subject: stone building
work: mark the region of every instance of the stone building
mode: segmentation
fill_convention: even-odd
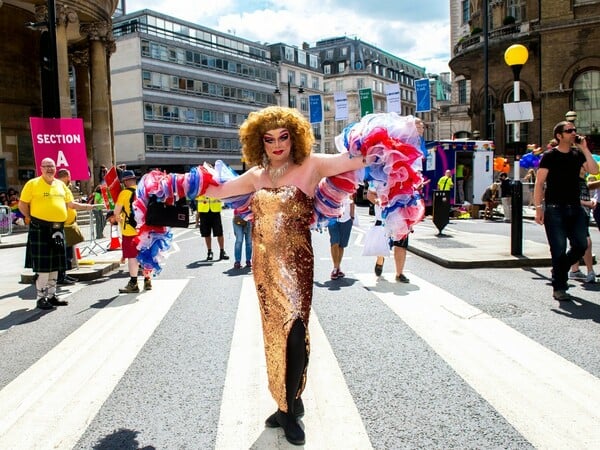
[[[79,117],[83,119],[86,139],[88,163],[98,183],[96,169],[101,163],[109,167],[115,162],[111,126],[111,103],[109,93],[109,58],[114,49],[111,17],[119,5],[119,0],[55,0],[2,0],[0,4],[0,108],[0,189],[10,186],[19,188],[36,173],[29,123],[29,117]],[[48,6],[55,3],[56,27],[55,25],[58,93],[48,81],[53,68],[48,65],[49,48]]]
[[[463,34],[453,48],[452,58],[449,64],[454,74],[470,83],[469,113],[473,130],[481,130],[481,137],[495,140],[497,154],[513,157],[524,152],[527,144],[545,145],[551,138],[554,125],[565,118],[566,112],[573,111],[578,115],[575,122],[579,133],[588,136],[597,149],[600,144],[598,129],[600,122],[600,20],[600,1],[588,0],[572,0],[568,2],[556,0],[451,0],[461,6],[462,15],[456,15],[464,23]],[[528,50],[529,57],[520,74],[520,100],[532,102],[533,122],[520,123],[520,140],[515,142],[512,124],[505,124],[503,104],[513,102],[513,73],[504,60],[505,49],[514,44],[523,44]],[[482,32],[487,25],[488,33],[487,43]],[[487,5],[487,22],[483,19]]]

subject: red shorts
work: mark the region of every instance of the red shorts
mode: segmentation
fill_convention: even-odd
[[[137,236],[122,236],[122,258],[136,258],[138,254],[137,245]]]

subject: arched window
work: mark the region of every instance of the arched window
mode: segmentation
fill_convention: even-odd
[[[576,79],[573,85],[573,108],[577,114],[576,125],[579,133],[585,135],[597,134],[600,127],[600,71],[594,70],[590,70],[579,75]]]

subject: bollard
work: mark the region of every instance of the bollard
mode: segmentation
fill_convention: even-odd
[[[518,180],[514,180],[512,183],[511,216],[511,255],[516,256],[522,256],[523,252],[523,202],[522,183]]]
[[[433,222],[438,230],[438,235],[441,235],[444,227],[449,223],[450,205],[449,195],[449,191],[433,190]]]

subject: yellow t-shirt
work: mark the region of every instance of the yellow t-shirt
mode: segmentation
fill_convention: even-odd
[[[55,179],[49,185],[41,176],[29,180],[24,186],[19,199],[30,205],[30,216],[49,222],[65,222],[67,218],[67,203],[73,201],[73,197],[72,193],[62,181]]]
[[[132,186],[127,188],[122,189],[118,197],[116,204],[121,205],[122,209],[121,216],[123,220],[121,222],[121,231],[123,236],[137,236],[137,230],[129,224],[127,218],[132,212],[130,206],[130,200],[133,193],[130,189],[137,189],[137,186]]]
[[[205,213],[210,211],[213,212],[222,212],[222,203],[219,199],[205,196],[199,196],[196,198],[197,204],[197,211],[201,213]]]

